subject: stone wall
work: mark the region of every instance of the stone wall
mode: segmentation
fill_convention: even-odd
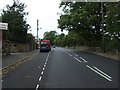
[[[7,41],[2,41],[2,52],[3,54],[10,55],[11,51],[11,44],[9,40],[5,40]]]
[[[2,44],[2,53],[6,55],[10,55],[10,53],[14,53],[25,52],[31,51],[30,46],[30,44],[28,43],[23,44],[17,43],[13,43],[12,41],[12,43],[8,41],[3,41]]]
[[[11,53],[24,52],[30,51],[30,45],[28,43],[26,44],[13,43],[11,43]]]

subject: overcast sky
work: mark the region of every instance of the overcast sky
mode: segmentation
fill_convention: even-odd
[[[43,28],[41,29],[39,29],[39,38],[43,38],[43,36],[44,32],[54,30],[56,30],[60,35],[61,31],[61,30],[56,27],[58,26],[57,19],[60,17],[56,14],[59,12],[60,12],[59,6],[60,0],[20,0],[20,2],[25,3],[27,6],[25,10],[25,11],[30,13],[29,14],[27,17],[27,23],[30,24],[31,28],[32,31],[29,31],[29,33],[32,33],[35,37],[37,34],[37,18],[39,21],[39,28]],[[11,5],[13,4],[13,0],[0,0],[0,10],[6,7],[7,4]],[[65,34],[67,34],[67,31],[64,31]]]

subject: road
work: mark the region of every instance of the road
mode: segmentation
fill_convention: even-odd
[[[55,47],[57,48],[53,48],[50,52],[41,52],[39,53],[30,60],[24,63],[15,69],[9,72],[3,79],[3,88],[34,88],[37,90],[40,88],[118,88],[118,61],[103,57],[93,54],[88,53],[86,52],[69,49],[61,48]]]

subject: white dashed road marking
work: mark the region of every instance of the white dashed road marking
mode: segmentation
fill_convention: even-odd
[[[75,56],[78,56],[76,53]]]
[[[41,81],[42,77],[40,75],[39,81]]]
[[[44,64],[44,67],[46,67],[46,64]]]
[[[71,54],[68,55],[73,56]]]
[[[43,72],[43,70],[41,73],[42,76]]]
[[[45,70],[44,66],[43,68],[43,72]]]
[[[108,75],[107,74],[96,67],[95,66],[91,67],[88,65],[86,65],[86,67],[93,71],[107,80],[111,82],[112,81],[112,77]],[[76,54],[76,53],[72,52],[73,53],[74,53],[76,57],[73,58],[79,62],[83,62],[81,61],[82,59],[84,63],[85,61],[86,63],[89,62],[82,57],[79,58],[81,59],[80,61],[78,58],[75,58],[79,56]],[[72,56],[72,54],[69,54],[69,56]],[[69,53],[67,51],[64,52]],[[69,49],[68,51],[70,51]]]
[[[39,83],[41,81],[43,73],[44,73],[45,67],[46,67],[49,56],[50,52],[49,52],[47,57],[43,68],[41,74],[40,78],[39,79]],[[37,84],[36,89],[37,90],[38,90],[40,84]]]
[[[39,84],[37,84],[36,89],[37,90],[38,90],[39,86]]]
[[[80,60],[75,57],[73,58],[79,62],[82,62]]]
[[[85,62],[87,62],[84,58],[80,57],[80,59],[81,59]]]

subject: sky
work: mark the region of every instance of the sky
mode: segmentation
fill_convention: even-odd
[[[61,12],[61,9],[59,9],[59,3],[62,1],[66,1],[64,0],[20,0],[20,2],[24,3],[28,6],[25,9],[26,12],[29,12],[29,15],[25,18],[27,18],[27,23],[30,24],[31,28],[31,31],[28,31],[28,33],[32,33],[34,35],[32,36],[37,36],[37,18],[39,21],[39,28],[42,28],[40,29],[39,30],[39,38],[41,38],[42,40],[44,32],[49,31],[55,30],[59,34],[63,33],[67,34],[69,32],[64,30],[62,33],[61,30],[56,27],[58,26],[57,19],[59,19],[59,15],[56,14],[59,12]],[[13,4],[13,0],[0,0],[0,12],[1,14],[1,10],[6,7],[7,3],[9,5],[11,5]],[[69,1],[75,1],[73,0],[66,0]],[[113,1],[115,0],[111,0]]]
[[[25,12],[29,12],[29,15],[25,17],[27,18],[27,23],[30,24],[31,28],[32,29],[28,31],[28,33],[32,33],[34,35],[32,36],[37,36],[37,18],[39,21],[39,28],[40,28],[42,29],[39,29],[38,34],[40,39],[41,38],[42,40],[44,32],[49,31],[55,30],[59,34],[63,33],[67,34],[68,32],[64,30],[62,33],[61,30],[58,28],[56,27],[58,26],[57,19],[59,19],[59,15],[57,15],[58,12],[62,12],[61,11],[59,8],[59,6],[60,0],[51,0],[53,1],[49,0],[21,0],[19,1],[26,4],[24,5],[27,5],[26,9],[25,7]],[[1,10],[6,7],[7,4],[11,6],[13,4],[13,0],[0,0],[0,12],[1,14]]]

